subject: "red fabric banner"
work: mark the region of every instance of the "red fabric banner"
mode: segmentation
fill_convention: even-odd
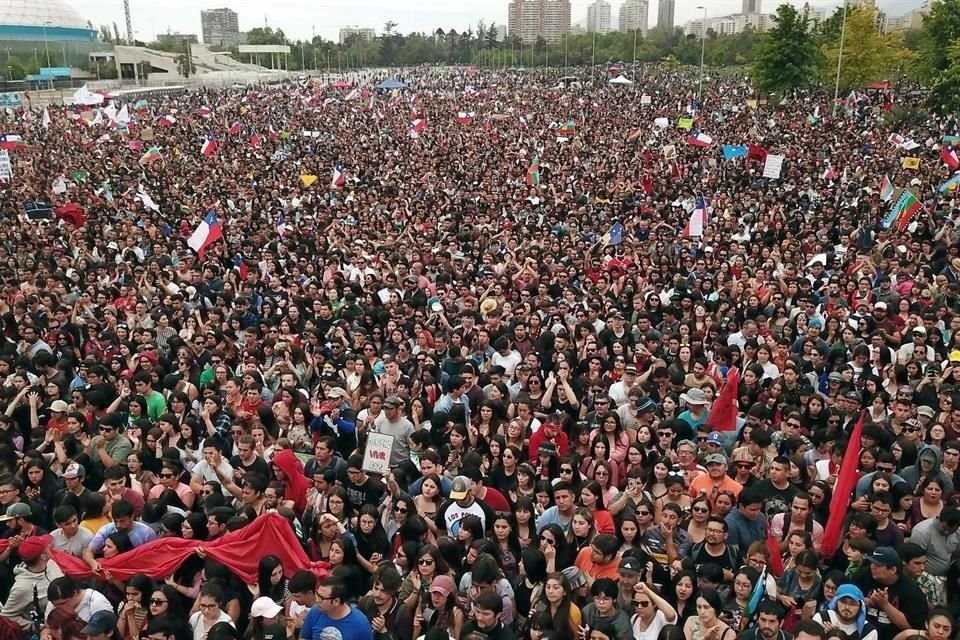
[[[847,452],[843,459],[833,493],[830,505],[830,517],[825,528],[821,549],[822,555],[827,558],[832,557],[839,545],[845,518],[858,477],[858,470],[861,435],[863,430],[866,413],[862,412],[860,417],[850,436]]]
[[[713,430],[721,432],[737,430],[738,400],[740,377],[739,370],[734,366],[728,370],[725,384],[720,391],[707,419],[707,423]]]
[[[327,562],[311,562],[296,537],[288,521],[277,513],[269,513],[257,518],[249,525],[213,541],[196,541],[177,538],[161,538],[109,559],[99,559],[102,572],[109,572],[114,579],[125,580],[138,573],[154,578],[162,578],[170,575],[188,558],[200,549],[209,557],[221,562],[248,584],[256,581],[259,560],[264,556],[273,554],[280,558],[287,578],[304,567],[323,577],[328,574],[330,567]],[[96,576],[82,559],[52,549],[51,554],[64,573],[79,578],[96,577],[105,578],[104,574]],[[0,553],[8,546],[8,540],[0,540]]]

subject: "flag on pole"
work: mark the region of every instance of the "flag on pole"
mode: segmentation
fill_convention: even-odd
[[[909,189],[905,189],[900,196],[894,205],[890,213],[883,219],[882,224],[883,228],[890,228],[895,227],[899,231],[905,231],[914,217],[919,214],[922,209],[922,204]]]
[[[234,258],[233,263],[235,268],[238,270],[240,278],[243,281],[247,279],[248,269],[246,262],[240,254],[237,254]]]
[[[222,229],[214,211],[210,210],[187,241],[188,246],[198,254],[198,257],[202,262],[205,250],[211,245],[223,237]]]
[[[21,136],[14,134],[4,134],[0,136],[0,150],[13,150],[27,147]]]
[[[268,128],[268,139],[273,140],[277,140],[280,136],[274,129],[271,124]]]
[[[822,556],[830,559],[838,548],[845,519],[842,515],[847,513],[858,477],[857,469],[859,462],[861,437],[867,412],[863,411],[849,438],[849,449],[843,459],[834,488],[829,510],[833,517],[829,518],[826,525],[821,545]]]
[[[701,194],[698,198],[697,203],[693,211],[683,232],[683,237],[699,237],[703,235],[703,230],[707,220],[707,206],[704,198]]]
[[[241,125],[239,121],[236,121],[229,127],[228,132],[229,135],[238,135],[241,131]]]
[[[576,134],[576,124],[574,120],[569,120],[558,128],[558,135],[563,136],[568,136]]]
[[[57,216],[66,222],[78,228],[84,226],[87,219],[84,211],[75,203],[69,203],[54,210]]]
[[[42,120],[42,126],[48,129],[51,124],[51,118],[49,114],[47,107],[44,107],[43,111]]]
[[[345,180],[345,176],[343,170],[343,165],[339,162],[334,165],[332,172],[332,176],[331,187],[335,188],[343,185]]]
[[[168,114],[163,116],[159,120],[159,126],[164,127],[170,127],[174,125],[178,120],[172,115]]]
[[[702,132],[697,132],[689,136],[687,140],[688,144],[699,147],[709,147],[713,142],[712,137]]]
[[[425,128],[426,124],[426,119],[418,118],[410,122],[409,129],[409,133],[410,137],[414,139],[418,138],[421,131]]]
[[[287,228],[285,217],[284,213],[280,213],[278,218],[277,225],[277,231],[281,238],[283,237]]]
[[[828,164],[824,171],[820,175],[821,179],[828,181],[832,181],[836,180],[837,176],[835,172],[831,166]]]
[[[960,173],[957,173],[952,176],[939,187],[939,193],[945,193],[952,192],[957,190],[958,186],[960,186]]]
[[[250,143],[253,148],[258,148],[261,143],[261,139],[258,133],[255,130],[250,137]]]
[[[891,200],[894,194],[895,190],[894,186],[887,175],[885,175],[881,183],[880,194],[880,199],[885,202]]]
[[[944,163],[952,170],[957,170],[960,166],[960,158],[957,153],[956,150],[948,146],[943,146],[941,149],[941,157]]]
[[[197,109],[197,115],[201,117],[210,117],[212,114],[212,110],[206,106],[202,106]]]
[[[909,169],[918,170],[920,167],[920,157],[904,157],[902,160],[902,165],[904,169]]]
[[[201,148],[201,154],[205,157],[209,157],[216,151],[217,145],[216,141],[211,137],[207,136],[204,141]]]
[[[531,186],[538,186],[540,183],[540,163],[539,156],[534,156],[528,169],[526,180],[526,183]]]
[[[162,154],[157,146],[151,146],[143,155],[139,160],[139,164],[143,165],[151,163],[157,160],[162,160]]]
[[[457,121],[461,124],[469,124],[476,115],[476,112],[458,112]]]
[[[143,113],[149,110],[148,104],[146,99],[140,99],[134,103],[134,110],[138,113]]]
[[[624,229],[621,223],[615,222],[603,237],[602,240],[604,246],[615,246],[621,244],[623,240],[623,233]]]
[[[766,594],[767,572],[767,567],[764,567],[756,584],[754,585],[753,590],[744,611],[743,622],[748,624],[751,618],[755,615],[758,605],[762,601]],[[771,548],[771,554],[779,558],[779,552],[775,546]]]
[[[643,129],[639,127],[634,129],[627,134],[626,139],[627,142],[634,142],[638,140],[642,135]]]

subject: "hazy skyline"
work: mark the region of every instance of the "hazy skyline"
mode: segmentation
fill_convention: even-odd
[[[438,27],[460,31],[476,26],[478,22],[507,24],[507,0],[481,0],[474,2],[415,2],[411,0],[284,0],[266,3],[254,0],[130,0],[133,28],[138,39],[148,41],[167,31],[200,34],[200,10],[227,6],[237,12],[241,31],[264,26],[265,22],[275,29],[280,27],[291,40],[310,39],[314,32],[329,40],[337,40],[339,29],[346,26],[373,27],[379,35],[388,19],[397,23],[401,33],[433,31]],[[125,31],[122,0],[65,0],[84,17],[96,25],[117,23],[122,35]],[[695,8],[704,0],[676,0],[676,22],[679,27],[702,13]],[[708,15],[721,15],[739,12],[742,0],[710,0]],[[893,15],[898,15],[920,4],[920,0],[880,0],[878,4]],[[588,6],[592,0],[572,0],[572,23],[585,21]],[[611,4],[612,18],[614,25],[622,0],[608,0]],[[763,11],[771,14],[781,2],[764,0]],[[810,3],[815,6],[839,6],[839,0],[822,2],[815,0]],[[656,0],[650,0],[651,22],[656,20]],[[788,0],[795,6],[802,7],[806,0]]]

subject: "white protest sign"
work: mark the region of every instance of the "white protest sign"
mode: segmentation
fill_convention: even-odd
[[[394,441],[394,437],[391,435],[376,433],[369,433],[363,459],[363,470],[370,473],[374,473],[382,475],[386,475],[390,468],[389,465]]]
[[[640,104],[643,105],[651,105],[652,103],[652,96],[648,95],[645,94],[641,96]]]
[[[0,150],[0,180],[11,181],[13,177],[12,166],[10,160],[8,150]]]
[[[769,154],[766,158],[763,171],[763,177],[767,178],[778,179],[780,178],[784,159],[784,155],[775,155]]]

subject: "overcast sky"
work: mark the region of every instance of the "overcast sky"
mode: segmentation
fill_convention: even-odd
[[[241,31],[264,25],[265,18],[270,26],[282,29],[292,39],[311,38],[313,31],[328,39],[336,39],[340,27],[354,25],[374,28],[380,33],[386,20],[398,22],[400,32],[432,31],[439,27],[461,31],[482,19],[487,23],[506,24],[508,0],[163,0],[130,0],[133,28],[138,39],[149,40],[166,31],[200,34],[200,10],[227,6],[238,13]],[[95,26],[117,22],[122,34],[124,30],[123,0],[65,0]],[[700,15],[695,6],[704,4],[704,0],[676,0],[676,20],[679,25]],[[741,0],[708,0],[709,16],[739,12]],[[921,0],[880,0],[879,5],[896,16],[920,4]],[[573,23],[585,21],[589,0],[573,0]],[[764,0],[763,11],[772,13],[781,0]],[[813,6],[839,6],[839,0],[812,0]],[[612,17],[615,22],[622,0],[610,0],[612,7]],[[651,0],[651,23],[656,21],[656,0]],[[801,8],[805,0],[789,0]]]

